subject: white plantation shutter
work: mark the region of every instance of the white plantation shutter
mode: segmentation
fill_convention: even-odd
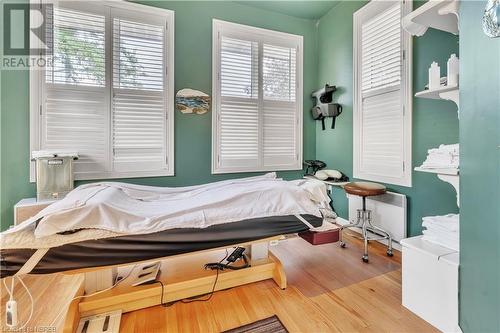
[[[219,162],[222,167],[230,168],[259,167],[259,116],[258,69],[258,43],[250,41],[222,37],[220,56],[220,85],[221,89],[219,118],[220,126],[220,139]]]
[[[302,147],[302,114],[301,109],[302,93],[299,72],[301,76],[301,37],[214,20],[214,88],[213,173],[248,171],[284,170],[301,169]]]
[[[75,166],[75,179],[82,179],[173,175],[173,120],[169,113],[173,112],[173,79],[173,68],[167,76],[167,67],[173,65],[173,52],[170,40],[174,35],[167,25],[173,21],[173,12],[159,9],[150,9],[136,4],[116,3],[108,6],[95,3],[66,2],[58,4],[48,16],[48,44],[53,47],[53,67],[45,69],[40,87],[39,141],[32,144],[33,149],[78,151],[80,157]]]
[[[43,110],[41,120],[41,149],[48,150],[66,150],[77,151],[81,157],[75,163],[75,173],[82,174],[97,172],[105,172],[108,168],[108,156],[109,144],[107,126],[109,116],[108,101],[108,93],[105,85],[105,14],[61,8],[54,8],[52,19],[53,25],[49,26],[48,34],[53,46],[53,66],[46,73],[45,77],[46,81],[44,97],[42,101]]]
[[[401,40],[402,36],[401,23],[401,3],[397,2],[393,2],[392,6],[361,25],[361,67],[362,75],[361,88],[364,94],[386,87],[393,87],[397,88],[401,83],[402,51],[402,47]]]
[[[263,112],[263,152],[264,166],[271,167],[277,167],[291,165],[297,165],[298,155],[297,149],[298,137],[297,129],[298,119],[296,97],[296,49],[263,44],[263,89],[264,93]]]
[[[355,13],[354,22],[355,83],[354,128],[354,177],[407,186],[411,185],[411,113],[409,113],[409,62],[404,56],[409,44],[409,38],[401,27],[401,18],[409,7],[399,1],[381,2],[370,3]]]
[[[363,98],[363,106],[361,118],[361,138],[360,171],[381,176],[393,176],[402,177],[403,173],[404,151],[403,140],[403,118],[402,114],[400,92],[397,90],[391,92],[375,95],[371,97]]]
[[[45,111],[42,117],[42,143],[43,150],[62,150],[77,151],[80,157],[75,163],[75,172],[81,174],[93,172],[104,172],[108,167],[108,145],[107,126],[108,120],[107,95],[101,91],[48,88],[45,97]]]
[[[155,25],[119,18],[114,15],[113,24],[113,96],[112,100],[113,108],[113,162],[115,171],[144,171],[164,169],[167,167],[166,144],[166,122],[167,118],[164,75],[165,71],[164,43],[165,35],[165,22]]]

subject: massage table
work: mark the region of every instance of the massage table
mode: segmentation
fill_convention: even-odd
[[[114,288],[92,296],[75,300],[71,305],[65,321],[65,327],[74,327],[79,318],[116,310],[126,312],[206,294],[215,291],[272,278],[281,289],[286,289],[286,277],[281,262],[269,250],[269,243],[276,241],[285,235],[300,233],[323,225],[323,218],[316,214],[292,213],[293,215],[274,215],[230,221],[230,223],[217,223],[201,228],[183,227],[144,233],[104,237],[66,243],[46,249],[14,248],[5,248],[0,250],[1,278],[23,273],[36,274],[62,273],[67,274],[91,274],[113,268],[133,265],[133,270],[141,264],[153,261],[161,261],[161,268],[158,280],[163,282],[133,287],[126,279]],[[240,270],[227,270],[215,272],[203,269],[204,264],[222,259],[225,250],[237,246],[244,246],[252,252],[254,248],[261,252],[264,248],[267,255],[251,262],[251,266]],[[289,193],[292,199],[295,192],[281,192],[281,187],[287,184],[278,181],[274,192],[263,192],[258,188],[248,193],[258,199],[266,193],[270,199],[277,195],[283,197],[276,202],[285,207],[294,207],[295,201],[287,202],[282,193]],[[255,183],[251,178],[238,183],[234,191],[243,193]],[[148,193],[133,192],[133,203],[150,200]],[[71,236],[77,238],[81,231],[77,228],[70,230]],[[307,206],[310,199],[303,198],[295,204]],[[120,194],[124,186],[118,187],[111,185],[114,192]],[[228,184],[228,181],[207,186],[209,188]],[[204,193],[206,187],[195,187],[195,191]],[[261,199],[260,205],[268,205],[269,199]],[[93,221],[86,219],[83,225],[92,225]],[[77,199],[76,209],[80,209],[81,203]],[[132,190],[144,190],[135,186]],[[65,218],[69,226],[72,221]],[[57,222],[51,228],[58,228]],[[181,189],[181,197],[186,190]],[[323,207],[327,207],[327,202],[323,202]],[[83,295],[83,287],[78,293]],[[93,193],[89,198],[96,198]],[[158,192],[154,192],[155,199]]]
[[[122,236],[95,240],[90,240],[64,245],[50,249],[42,258],[31,271],[30,274],[46,274],[87,269],[98,267],[129,264],[182,254],[251,242],[282,235],[298,233],[309,230],[309,227],[294,215],[259,218],[230,223],[215,225],[204,229],[186,228],[168,230],[151,234]],[[36,251],[32,249],[2,249],[0,252],[1,278],[14,275]],[[303,215],[302,218],[308,221],[313,227],[319,227],[322,223],[322,218],[310,215]]]

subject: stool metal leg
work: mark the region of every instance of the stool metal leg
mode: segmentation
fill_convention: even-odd
[[[388,244],[387,255],[391,257],[393,256],[392,245],[392,237],[389,232],[388,232],[381,228],[377,226],[372,224],[371,211],[367,211],[368,213],[367,224],[368,222],[368,230],[372,231],[376,233],[380,233],[385,236],[384,237],[388,239]]]
[[[362,257],[363,262],[367,263],[369,261],[368,256],[368,242],[367,225],[366,220],[367,222],[367,217],[366,215],[367,211],[363,211],[362,213],[363,217],[362,219],[363,221],[362,230],[362,234],[364,241],[364,253]]]
[[[346,247],[346,243],[343,240],[343,230],[347,228],[354,227],[356,227],[360,225],[362,213],[362,210],[358,209],[357,214],[357,222],[355,223],[346,224],[346,225],[340,227],[339,234],[339,242],[341,247],[344,248]]]
[[[339,238],[340,238],[340,246],[345,249],[346,245],[343,239],[343,230],[347,228],[353,227],[357,227],[361,228],[362,236],[364,244],[364,250],[362,258],[363,262],[367,263],[369,261],[368,250],[368,243],[370,239],[368,233],[369,231],[381,235],[388,240],[388,244],[387,255],[391,257],[393,256],[392,243],[392,237],[390,233],[381,228],[377,226],[372,224],[372,219],[371,210],[366,210],[366,206],[364,205],[363,209],[357,209],[357,222],[341,226]]]

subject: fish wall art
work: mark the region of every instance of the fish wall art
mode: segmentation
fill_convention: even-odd
[[[178,91],[176,95],[176,106],[178,110],[184,114],[195,114],[199,115],[207,113],[210,109],[211,100],[210,96],[200,91],[192,89],[186,88]]]

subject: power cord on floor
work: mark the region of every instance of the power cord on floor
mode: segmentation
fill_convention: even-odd
[[[212,287],[211,292],[208,294],[197,296],[176,301],[168,303],[164,302],[164,283],[160,280],[156,280],[151,282],[151,284],[155,283],[159,283],[161,286],[161,297],[160,304],[164,307],[169,307],[179,302],[184,303],[201,302],[205,302],[210,300],[214,294],[218,280],[220,271],[222,270],[220,266],[215,267],[217,268],[213,268],[216,272],[215,280]],[[224,257],[217,263],[221,265],[223,261],[226,260],[229,255],[227,248]],[[209,296],[205,298],[200,298],[207,295]],[[205,269],[209,269],[206,266]]]
[[[15,330],[23,330],[28,324],[32,318],[34,310],[35,304],[34,298],[28,288],[24,282],[21,278],[21,277],[15,275],[11,277],[11,288],[9,289],[6,284],[6,278],[3,279],[3,283],[9,295],[9,299],[8,303],[12,302],[16,303],[15,308],[15,314],[10,313],[11,319],[13,315],[14,317],[15,315],[17,321],[17,313],[18,315],[17,304],[14,298],[14,281],[16,277],[26,291],[30,299],[31,304],[29,317],[28,318],[22,326],[18,327],[16,322]]]

